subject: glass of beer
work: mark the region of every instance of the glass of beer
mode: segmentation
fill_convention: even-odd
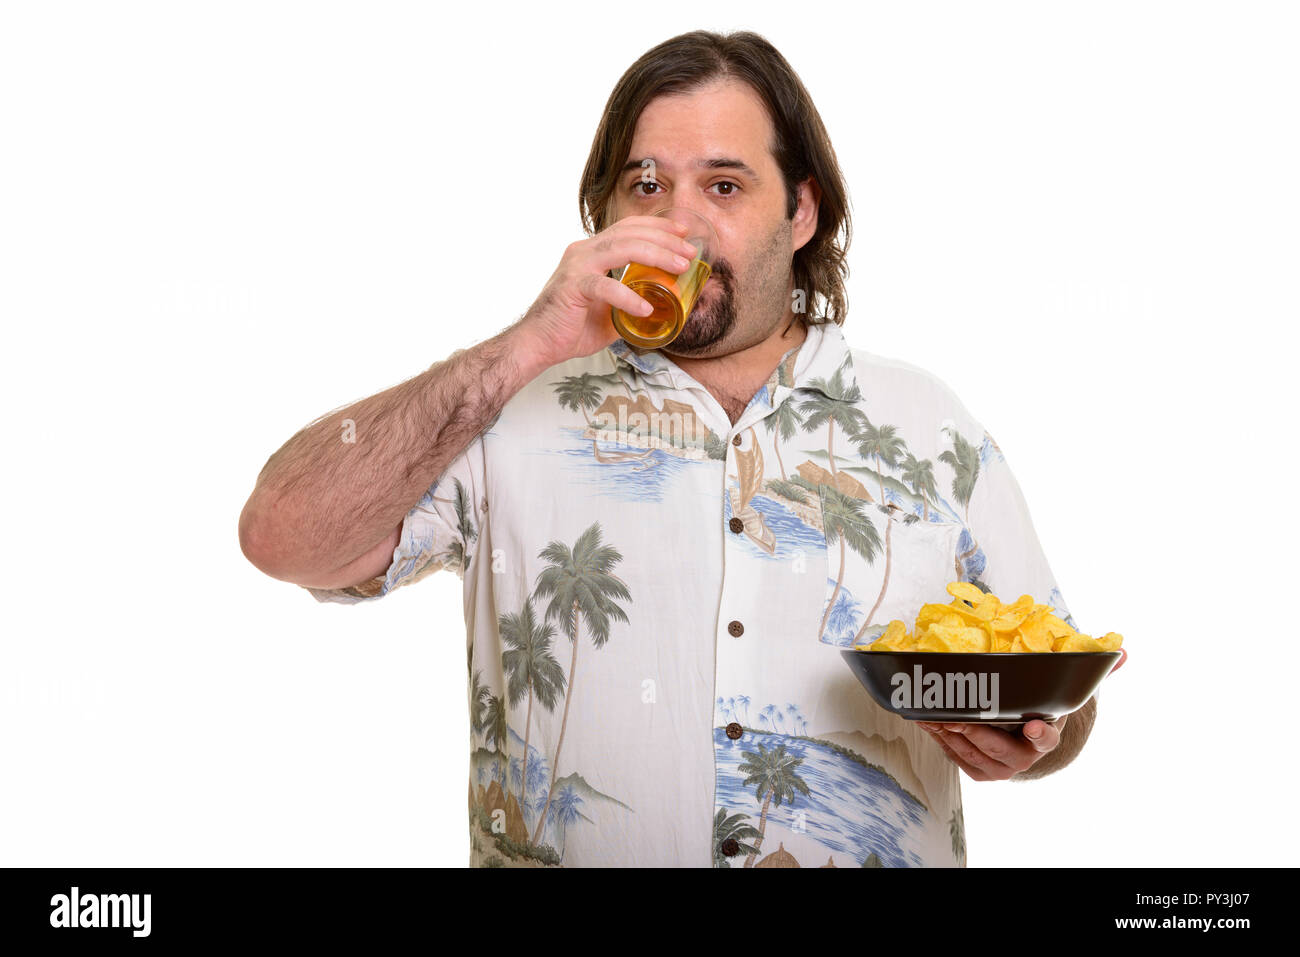
[[[639,348],[654,349],[670,343],[680,334],[711,272],[711,264],[717,245],[716,233],[708,220],[691,210],[680,207],[670,207],[653,213],[683,223],[689,227],[684,239],[696,249],[696,255],[684,271],[676,275],[663,270],[634,262],[625,267],[620,280],[650,304],[654,311],[646,316],[633,315],[611,306],[613,324],[620,337]]]

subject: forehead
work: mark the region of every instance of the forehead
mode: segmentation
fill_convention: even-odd
[[[774,163],[771,153],[773,127],[761,99],[748,84],[728,79],[688,93],[659,96],[648,103],[638,119],[629,152],[629,160],[652,155],[658,163],[671,167],[684,165],[704,156],[737,156],[756,168]]]

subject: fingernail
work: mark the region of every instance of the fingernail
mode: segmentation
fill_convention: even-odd
[[[937,730],[937,725],[931,723],[923,722],[918,722],[918,726],[928,731],[933,731]]]
[[[680,268],[684,268],[689,265],[689,260],[681,256],[675,256],[674,261],[675,265]]]
[[[1042,733],[1042,728],[1036,728],[1032,729],[1026,729],[1026,735],[1032,738],[1037,738],[1041,737]]]
[[[963,731],[962,726],[949,724],[944,726],[946,730],[959,733]]]

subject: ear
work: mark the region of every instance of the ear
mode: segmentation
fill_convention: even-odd
[[[821,191],[819,186],[814,178],[810,177],[797,186],[797,206],[792,222],[793,249],[796,251],[803,247],[816,233],[818,222],[818,214]]]

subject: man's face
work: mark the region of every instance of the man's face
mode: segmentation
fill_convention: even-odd
[[[771,151],[773,128],[759,97],[745,84],[727,80],[684,95],[661,96],[651,101],[640,115],[624,170],[609,206],[612,219],[648,214],[668,206],[688,207],[710,221],[719,237],[710,277],[680,336],[661,351],[692,358],[722,356],[765,340],[780,323],[789,310],[793,254],[815,230],[815,201],[810,212],[805,201],[793,223],[786,218],[786,188]]]

